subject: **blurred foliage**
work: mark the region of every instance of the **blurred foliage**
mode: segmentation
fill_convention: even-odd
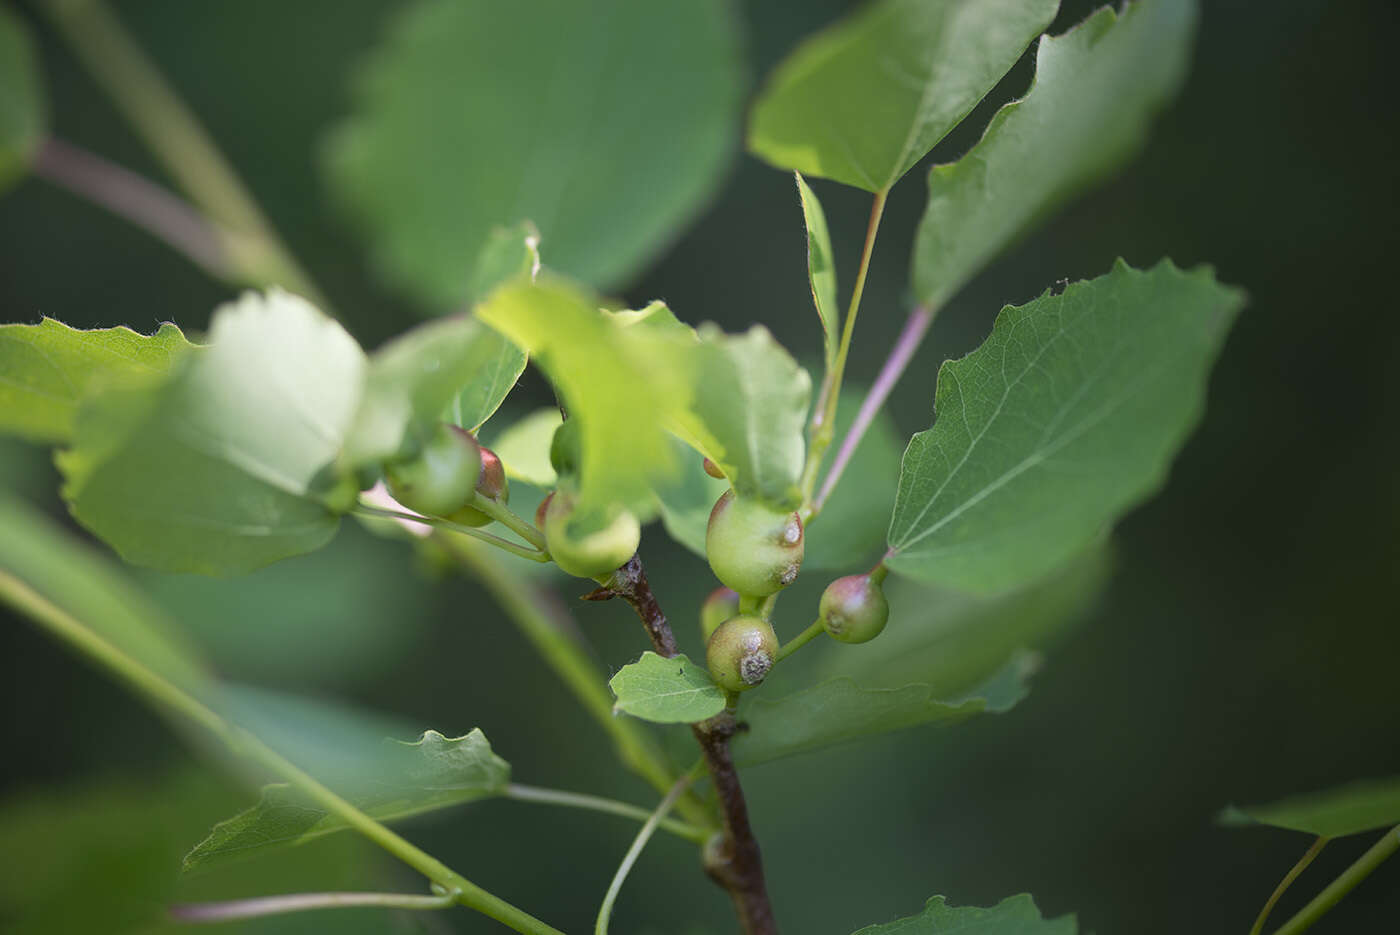
[[[1239,932],[1301,849],[1294,833],[1238,834],[1211,824],[1217,808],[1400,771],[1395,683],[1400,453],[1400,326],[1392,311],[1398,133],[1389,113],[1398,12],[1391,2],[1207,3],[1184,94],[1155,126],[1141,155],[1110,185],[1076,203],[969,284],[946,308],[893,400],[891,416],[904,435],[928,426],[937,362],[975,347],[1003,303],[1027,301],[1055,280],[1098,275],[1120,254],[1139,267],[1170,255],[1184,268],[1206,260],[1252,296],[1212,378],[1205,419],[1160,494],[1119,528],[1111,588],[1082,627],[1060,636],[1019,708],[946,731],[910,731],[752,769],[744,777],[781,919],[788,931],[846,931],[911,912],[934,890],[956,905],[990,905],[1013,890],[1032,891],[1047,918],[1076,910],[1086,931]],[[17,932],[107,931],[170,898],[220,898],[302,888],[412,888],[347,835],[173,885],[180,855],[215,822],[253,800],[219,785],[140,704],[22,622],[0,626],[0,675],[7,746],[0,847],[33,855],[4,880],[0,922]],[[647,793],[597,752],[600,736],[476,588],[414,576],[411,557],[346,525],[329,550],[196,594],[194,578],[153,588],[221,669],[278,688],[323,687],[450,734],[480,725],[521,776],[644,802]],[[368,265],[360,237],[322,181],[317,153],[354,106],[349,78],[409,4],[188,3],[152,0],[117,10],[200,115],[362,344],[373,347],[410,326],[419,312]],[[194,333],[229,292],[124,222],[31,178],[0,201],[0,298],[9,319],[150,330],[167,318]],[[696,223],[641,276],[619,273],[615,285],[631,308],[662,296],[685,321],[714,320],[733,331],[759,320],[800,357],[822,353],[806,273],[802,216],[788,177],[746,157]],[[633,830],[612,819],[501,805],[411,827],[413,840],[565,929],[585,929]],[[617,928],[667,933],[729,930],[727,898],[702,882],[688,843],[656,839],[622,894]],[[904,319],[908,257],[923,205],[917,177],[895,189],[879,239],[850,367],[854,380],[870,380]],[[55,133],[159,180],[168,179],[49,30],[35,28]],[[842,0],[742,5],[750,74],[763,74],[799,40],[852,6]],[[704,565],[653,527],[643,537],[656,588],[693,656],[695,610],[715,584]],[[1325,920],[1331,931],[1379,931],[1395,917],[1398,866],[1386,865]],[[842,281],[851,283],[869,197],[817,180]],[[619,606],[576,605],[578,620],[611,670],[635,659],[641,641]],[[1024,92],[1032,73],[1028,56],[929,158],[944,163],[971,148],[1000,104]],[[35,448],[3,444],[4,483],[55,513],[55,474]],[[288,917],[248,931],[396,931],[397,919],[372,913]],[[807,623],[825,579],[807,574],[785,595],[777,629],[789,637]],[[458,911],[412,920],[429,931],[494,932],[492,923]],[[1365,846],[1360,840],[1333,843],[1303,880],[1330,878]],[[235,624],[264,631],[265,651],[209,635],[227,606]],[[876,651],[881,643],[809,648],[812,666]],[[521,414],[554,400],[528,372],[515,400]],[[1094,3],[1066,2],[1051,31],[1082,21]],[[302,663],[303,628],[316,628],[321,657]],[[613,204],[596,228],[626,227],[627,207]],[[24,3],[4,8],[37,26]],[[1298,885],[1277,912],[1308,897]]]

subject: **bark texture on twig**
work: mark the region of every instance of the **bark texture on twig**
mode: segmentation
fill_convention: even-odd
[[[730,739],[740,729],[730,711],[691,727],[701,748],[721,806],[723,830],[722,839],[705,849],[705,868],[710,877],[729,892],[746,935],[775,935],[777,929],[767,891],[759,845],[750,824],[745,799],[729,746]],[[595,600],[617,597],[626,601],[639,616],[657,653],[668,658],[679,653],[673,632],[650,587],[639,556],[635,555],[588,598]]]

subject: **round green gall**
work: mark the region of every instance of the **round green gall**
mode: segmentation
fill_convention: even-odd
[[[758,616],[740,615],[723,622],[710,637],[707,644],[706,659],[711,676],[719,686],[729,691],[738,692],[754,687],[763,681],[776,661],[779,647],[776,636],[770,623]]]
[[[555,563],[568,574],[584,578],[593,578],[610,573],[628,561],[636,551],[640,541],[640,526],[635,516],[627,510],[619,510],[614,518],[603,528],[591,533],[579,534],[572,528],[575,505],[574,496],[557,490],[550,499],[544,515],[544,533],[548,550]]]
[[[509,487],[502,463],[497,455],[487,447],[481,445],[481,472],[475,487],[476,492],[499,504],[504,505],[509,502]],[[490,516],[468,505],[457,511],[448,517],[451,521],[464,525],[475,527],[487,526],[492,520]]]
[[[836,640],[846,643],[863,643],[873,639],[883,631],[888,620],[889,612],[888,602],[879,583],[867,574],[848,576],[836,579],[824,591],[819,604],[819,617],[827,633]]]
[[[720,581],[739,594],[754,597],[765,597],[777,592],[795,580],[803,560],[804,548],[803,526],[798,513],[776,510],[758,501],[737,498],[731,489],[718,499],[711,513],[706,533],[706,554],[713,572]]]
[[[555,431],[551,441],[550,456],[551,465],[559,477],[570,477],[576,475],[579,469],[581,446],[580,428],[576,419],[565,419]]]
[[[385,465],[386,484],[392,497],[409,509],[428,516],[448,516],[465,506],[472,497],[482,469],[480,448],[472,434],[457,426],[440,425],[413,458]]]
[[[711,592],[702,605],[700,616],[703,640],[707,641],[717,628],[726,620],[738,614],[739,610],[739,594],[726,587],[721,587]]]

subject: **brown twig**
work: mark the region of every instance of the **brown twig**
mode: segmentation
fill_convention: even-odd
[[[705,868],[710,877],[729,892],[746,935],[775,935],[777,929],[766,887],[759,844],[750,824],[745,799],[728,743],[740,728],[730,710],[691,727],[701,748],[721,807],[723,831],[721,839],[705,850]],[[657,654],[668,657],[679,654],[674,634],[651,589],[639,556],[635,555],[587,598],[597,600],[619,597],[628,603],[639,616]]]

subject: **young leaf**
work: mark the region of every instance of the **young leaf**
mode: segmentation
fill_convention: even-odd
[[[818,198],[798,171],[795,176],[806,228],[809,278],[814,304],[823,328],[825,367],[830,372],[837,354],[840,331],[840,309],[838,303],[837,276],[826,218]]]
[[[537,410],[509,426],[496,437],[490,446],[501,460],[507,475],[513,480],[518,479],[541,488],[552,488],[558,480],[550,459],[550,449],[554,433],[563,420],[557,407],[552,406]]]
[[[377,263],[394,281],[437,307],[451,307],[473,296],[463,257],[474,257],[493,226],[531,217],[550,246],[550,266],[601,288],[621,283],[664,248],[713,190],[732,153],[743,85],[736,21],[728,3],[712,0],[662,5],[643,0],[606,0],[585,4],[561,0],[524,3],[419,1],[406,6],[357,82],[357,112],[336,134],[328,151],[330,180],[369,230]]]
[[[598,303],[585,291],[560,279],[541,276],[537,284],[519,279],[497,290],[475,310],[479,317],[529,352],[557,390],[570,419],[580,421],[581,453],[578,511],[604,519],[612,506],[619,503],[643,517],[654,509],[649,489],[654,479],[667,477],[675,468],[673,452],[662,426],[667,412],[686,398],[689,382],[686,374],[676,371],[672,338],[651,328],[629,327],[597,309]]]
[[[70,440],[78,405],[97,388],[143,383],[168,374],[184,352],[193,347],[175,324],[165,323],[152,335],[143,335],[124,327],[84,331],[75,329],[47,317],[36,325],[0,324],[0,371],[5,375],[0,384],[0,431],[38,442],[60,442]]]
[[[918,230],[913,261],[914,292],[919,302],[936,309],[1032,223],[1125,161],[1140,146],[1152,117],[1173,97],[1186,72],[1196,17],[1195,0],[1134,0],[1120,16],[1110,6],[1100,10],[1081,25],[1060,37],[1042,37],[1037,55],[1037,76],[1027,96],[1000,109],[980,142],[958,162],[931,169],[928,204]]]
[[[972,110],[1054,17],[1059,0],[874,0],[851,16],[805,41],[777,67],[754,107],[748,130],[748,149],[775,166],[835,180],[873,192],[886,191]]]
[[[1266,825],[1326,837],[1336,837],[1360,833],[1400,823],[1400,776],[1385,779],[1356,781],[1324,791],[1291,797],[1264,805],[1237,807],[1232,805],[1221,812],[1217,819],[1223,824],[1233,826]]]
[[[637,662],[626,665],[608,682],[616,698],[614,711],[658,723],[695,723],[714,716],[725,708],[725,693],[716,685],[705,667],[694,663],[684,654],[668,658],[647,650]]]
[[[1031,896],[1022,894],[1005,899],[990,909],[975,907],[950,907],[943,896],[932,897],[918,916],[904,918],[890,923],[864,927],[853,935],[974,935],[1077,935],[1078,925],[1073,915],[1047,921],[1042,917]]]
[[[871,687],[896,687],[913,682],[930,685],[936,697],[954,697],[982,683],[1023,649],[1041,650],[1060,633],[1083,618],[1106,584],[1113,563],[1109,547],[1097,544],[1049,574],[1013,590],[993,596],[982,596],[952,589],[934,588],[906,579],[891,579],[884,584],[892,623],[880,637],[858,653],[831,653],[817,672],[827,676],[848,675]]]
[[[750,729],[735,739],[736,758],[743,765],[752,765],[873,735],[926,724],[954,724],[982,712],[1000,713],[1010,709],[1027,693],[1026,679],[1033,667],[1033,658],[1021,653],[972,693],[940,701],[929,684],[911,684],[896,688],[867,688],[848,677],[840,677],[775,700],[760,697],[742,714]]]
[[[425,432],[444,418],[474,432],[492,414],[516,382],[526,365],[526,354],[503,337],[472,317],[456,316],[417,326],[379,349],[370,360],[364,393],[345,447],[344,460],[348,467],[380,462],[399,451],[407,436],[413,431]]]
[[[80,408],[72,447],[57,458],[66,480],[63,493],[77,519],[133,563],[165,570],[224,574],[247,571],[285,557],[319,548],[333,535],[339,519],[320,499],[323,469],[337,457],[357,407],[365,369],[364,353],[342,328],[301,299],[276,289],[264,296],[250,294],[214,313],[210,343],[164,384],[97,396]]]
[[[852,570],[864,562],[872,562],[885,545],[886,519],[893,507],[900,469],[902,442],[887,410],[880,410],[862,439],[840,483],[822,509],[818,519],[810,524],[805,535],[804,572],[827,570]],[[847,383],[841,393],[835,428],[835,438],[844,438],[865,397],[865,388]]]
[[[886,563],[894,571],[932,583],[979,592],[995,592],[1034,579],[1081,551],[1110,523],[1162,483],[1171,458],[1200,416],[1209,370],[1244,295],[1218,283],[1207,269],[1183,273],[1167,260],[1142,273],[1119,261],[1109,274],[1001,311],[988,340],[968,357],[944,364],[939,376],[934,427],[915,435],[904,455],[897,498],[889,532],[890,555]]]
[[[741,335],[726,335],[713,325],[701,325],[698,344],[677,344],[677,371],[690,373],[692,382],[687,406],[672,422],[677,433],[720,467],[736,491],[780,507],[795,508],[800,500],[799,483],[805,452],[804,430],[812,379],[761,325]]]
[[[414,744],[386,740],[380,752],[377,772],[362,777],[359,788],[341,794],[364,813],[384,823],[501,794],[511,778],[509,764],[493,752],[484,734],[476,728],[462,737],[448,738],[435,731],[427,731]],[[269,849],[299,844],[349,827],[343,820],[329,813],[296,788],[286,783],[266,786],[257,805],[216,825],[207,837],[193,848],[184,859],[184,871],[203,870],[227,861],[265,852]]]
[[[4,189],[26,171],[36,152],[42,144],[46,129],[46,106],[37,56],[27,27],[14,10],[0,8],[0,190]]]

